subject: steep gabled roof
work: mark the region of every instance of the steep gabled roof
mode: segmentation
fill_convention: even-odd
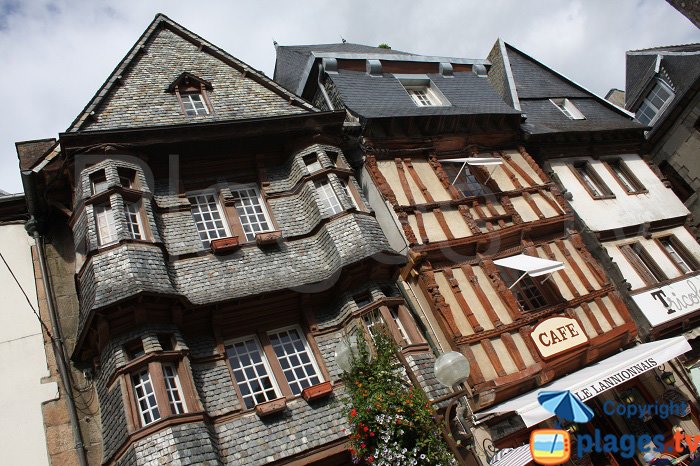
[[[410,55],[404,52],[396,50],[351,43],[336,43],[334,44],[300,45],[290,46],[276,46],[276,61],[273,79],[285,88],[295,93],[301,80],[309,73],[307,69],[309,61],[313,62],[313,52],[357,53],[390,54],[401,54]]]
[[[595,94],[511,45],[503,42],[499,39],[489,55],[489,60],[494,64],[489,77],[506,101],[518,102],[527,117],[522,129],[531,134],[542,134],[562,132],[576,132],[639,129],[644,127],[633,120],[633,116],[621,108]],[[585,119],[573,120],[564,115],[549,99],[568,98],[584,114]]]
[[[163,15],[158,13],[153,21],[68,129],[69,132],[155,126],[255,118],[318,111],[314,107],[288,91],[261,73]],[[213,110],[211,114],[192,118],[183,114],[176,98],[166,92],[167,87],[184,72],[189,72],[211,83],[213,87],[211,98]]]

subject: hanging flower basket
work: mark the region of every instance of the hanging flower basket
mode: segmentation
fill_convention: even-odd
[[[333,392],[333,389],[331,381],[327,381],[305,388],[302,392],[302,396],[307,402],[318,399],[323,398],[329,395]]]

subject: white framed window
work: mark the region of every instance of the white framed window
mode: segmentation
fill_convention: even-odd
[[[411,98],[414,104],[419,107],[446,106],[450,105],[445,97],[426,75],[395,75]]]
[[[661,81],[656,79],[655,85],[643,101],[635,114],[636,119],[641,123],[647,125],[652,125],[668,106],[673,98],[674,94],[670,87]]]
[[[374,341],[378,333],[388,330],[394,340],[401,346],[409,345],[413,343],[413,339],[399,313],[397,308],[376,308],[362,314],[362,320],[373,341]],[[415,324],[406,316],[408,324],[415,328]]]
[[[375,340],[379,327],[386,325],[382,317],[379,309],[375,309],[366,313],[362,317],[363,321],[373,341]]]
[[[317,154],[309,154],[311,155],[304,156],[303,159],[305,165],[309,173],[311,174],[322,169],[322,167]]]
[[[201,115],[205,115],[209,113],[207,106],[201,94],[199,93],[186,93],[181,95],[182,102],[186,115],[191,116]]]
[[[331,215],[335,215],[343,210],[336,194],[328,178],[322,178],[324,179],[314,180],[314,185],[316,189],[323,211]]]
[[[260,403],[278,398],[280,393],[268,362],[257,337],[253,336],[248,336],[233,341],[230,345],[226,345],[226,353],[242,398],[245,406],[249,409]]]
[[[314,357],[299,327],[291,327],[268,332],[270,342],[284,374],[291,391],[295,395],[299,395],[303,389],[319,383],[323,380],[321,376]]]
[[[341,179],[341,183],[347,196],[348,196],[351,201],[353,205],[357,210],[361,210],[359,205],[356,200],[349,186],[348,181],[342,180]]]
[[[186,412],[186,408],[185,403],[182,397],[182,391],[176,369],[173,365],[162,365],[163,373],[164,385],[168,397],[168,401],[170,408],[172,414],[182,414]]]
[[[90,177],[91,187],[92,194],[94,195],[104,191],[108,189],[108,184],[104,170],[102,170],[92,174]]]
[[[142,427],[156,421],[161,417],[157,404],[155,392],[150,374],[146,367],[131,375],[132,377],[133,387],[136,398],[136,402],[141,421]]]
[[[687,274],[697,270],[697,265],[691,254],[687,250],[678,240],[675,236],[671,235],[671,236],[662,237],[658,239],[659,242],[680,271],[684,274]]]
[[[235,206],[246,240],[250,241],[254,240],[257,233],[264,232],[272,230],[272,223],[257,186],[253,185],[241,185],[230,188],[235,201]]]
[[[144,239],[143,230],[139,206],[138,202],[125,202],[125,212],[127,227],[129,234],[132,239]]]
[[[565,115],[570,119],[577,120],[585,119],[585,117],[578,109],[570,99],[564,98],[559,99],[550,99],[550,103],[551,102]]]
[[[107,203],[102,204],[97,204],[93,206],[98,242],[99,245],[106,245],[118,241],[114,217],[112,211],[111,204]]]
[[[411,344],[411,339],[399,316],[397,309],[393,308],[390,308],[389,311],[393,321],[395,323],[402,341],[401,343],[402,345]]]
[[[223,216],[221,207],[219,203],[218,197],[214,192],[205,193],[194,193],[189,195],[188,198],[191,204],[191,211],[204,248],[208,248],[212,240],[230,236],[227,224]]]

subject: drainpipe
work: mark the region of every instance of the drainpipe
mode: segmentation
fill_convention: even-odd
[[[37,209],[36,192],[30,178],[31,171],[24,171],[22,175],[26,201],[28,210],[31,216],[26,226],[27,230],[35,240],[39,259],[40,270],[44,283],[47,299],[48,310],[50,318],[52,337],[51,335],[52,346],[58,367],[60,378],[66,392],[66,398],[70,422],[73,435],[75,448],[80,466],[88,466],[87,459],[75,404],[73,397],[73,389],[67,366],[63,338],[54,303],[54,297],[51,280],[46,265],[43,236],[38,231],[38,222],[34,215]]]
[[[325,100],[331,111],[334,111],[335,109],[325,89],[325,88],[321,82],[321,78],[323,70],[323,66],[319,62],[318,69],[317,82],[320,90]]]

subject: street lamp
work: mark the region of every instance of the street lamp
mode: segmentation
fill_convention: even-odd
[[[451,388],[467,379],[470,372],[470,365],[464,354],[454,351],[450,351],[439,356],[434,363],[434,373],[438,381],[446,387]]]
[[[458,384],[466,381],[470,373],[470,365],[464,354],[454,351],[449,351],[439,356],[434,363],[434,374],[439,383],[448,388],[455,390],[451,393],[433,400],[435,406],[442,402],[448,402],[443,415],[436,415],[436,419],[441,428],[443,435],[459,464],[466,464],[466,459],[459,450],[459,444],[455,442],[451,423],[452,413],[459,403],[460,398],[464,396],[464,412],[469,416],[456,416],[464,431],[463,435],[468,439],[472,438],[471,428],[472,424],[468,399],[471,393],[468,387],[464,390],[457,390]]]
[[[361,345],[365,343],[360,341],[357,336],[351,334],[351,336],[341,339],[335,347],[335,355],[334,355],[336,363],[343,372],[350,373],[352,370],[353,362],[360,357]],[[371,352],[368,352],[368,360],[371,361],[372,357]]]

